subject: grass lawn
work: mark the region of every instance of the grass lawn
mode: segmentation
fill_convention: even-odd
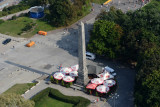
[[[35,104],[35,107],[73,107],[74,104],[63,102],[55,99],[48,96],[47,96],[45,97],[44,97]]]
[[[17,84],[13,86],[6,91],[5,90],[4,94],[9,93],[11,93],[20,94],[20,95],[25,93],[25,91],[26,91],[36,84],[37,83],[25,83],[23,84]]]
[[[49,31],[54,29],[56,28],[52,26],[43,21],[29,18],[30,17],[20,17],[15,20],[10,20],[3,22],[5,23],[0,24],[0,33],[9,35],[17,37],[23,37],[27,38],[31,37],[36,34],[39,30]],[[18,35],[27,24],[32,23],[30,22],[35,22],[36,24],[36,26],[33,31],[27,33],[22,35]]]

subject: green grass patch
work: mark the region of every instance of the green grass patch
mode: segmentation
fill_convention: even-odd
[[[56,28],[52,26],[46,22],[43,21],[38,19],[32,19],[28,17],[20,17],[15,20],[10,20],[3,22],[5,23],[0,24],[0,33],[5,34],[16,37],[22,37],[27,38],[31,37],[36,34],[39,30],[49,31],[54,29]],[[31,31],[24,33],[26,34],[19,35],[20,32],[21,34],[22,30],[23,29],[24,29],[27,24],[32,23],[30,22],[36,23],[36,24],[35,28]]]
[[[13,86],[3,93],[6,94],[6,93],[10,93],[21,94],[19,95],[23,94],[29,89],[33,86],[37,84],[35,83],[26,83],[22,84],[17,84]]]
[[[43,90],[32,98],[33,102],[34,101],[36,105],[36,107],[38,107],[39,103],[44,99],[47,97],[53,98],[53,99],[57,101],[57,100],[61,102],[60,103],[64,104],[68,103],[66,104],[70,103],[69,104],[68,106],[81,107],[86,107],[90,104],[90,100],[87,99],[82,97],[76,96],[67,96],[62,94],[62,93],[55,89],[51,88],[47,88]],[[56,107],[56,104],[54,103],[53,102],[52,107]],[[51,105],[47,106],[42,106],[45,107],[50,107]]]
[[[60,101],[55,99],[48,96],[47,96],[43,97],[43,98],[39,100],[40,101],[36,103],[35,107],[73,107],[73,104]]]

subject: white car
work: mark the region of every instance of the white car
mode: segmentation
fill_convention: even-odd
[[[88,52],[86,52],[86,58],[92,60],[94,60],[96,58],[95,54]]]

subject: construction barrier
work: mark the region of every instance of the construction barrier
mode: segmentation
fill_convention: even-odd
[[[43,31],[39,31],[38,34],[46,36],[47,34],[47,32]]]
[[[25,45],[28,47],[30,47],[34,45],[35,43],[36,42],[32,41],[29,43]]]
[[[112,1],[113,0],[109,0],[104,3],[102,4],[105,5]]]

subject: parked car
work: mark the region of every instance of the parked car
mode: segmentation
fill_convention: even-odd
[[[12,41],[11,40],[9,37],[8,39],[4,40],[2,44],[6,45],[7,44]]]
[[[96,58],[95,54],[88,52],[86,52],[86,58],[92,60],[94,60]]]

